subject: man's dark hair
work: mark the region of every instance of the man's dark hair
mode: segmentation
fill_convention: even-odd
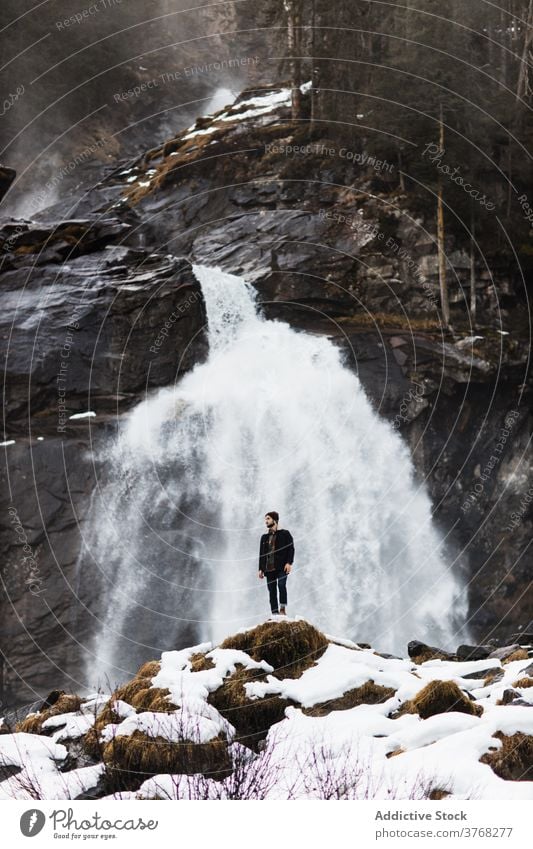
[[[279,516],[278,512],[274,511],[270,511],[265,514],[265,516],[270,516],[277,524],[279,521]]]

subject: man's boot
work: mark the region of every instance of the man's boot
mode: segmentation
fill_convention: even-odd
[[[284,605],[281,605],[279,611],[280,615],[287,615],[286,613],[286,609]]]

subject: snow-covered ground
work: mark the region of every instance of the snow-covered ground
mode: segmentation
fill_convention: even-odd
[[[426,798],[429,790],[445,791],[450,799],[533,799],[533,781],[505,781],[479,758],[503,745],[494,733],[533,735],[533,687],[516,688],[522,704],[496,704],[517,680],[532,677],[525,671],[532,659],[501,661],[496,658],[466,662],[430,660],[418,666],[409,658],[382,657],[371,648],[364,649],[330,636],[326,651],[298,677],[281,679],[272,675],[272,666],[236,649],[213,648],[209,643],[161,654],[160,670],[151,680],[151,687],[170,690],[169,700],[179,708],[171,712],[139,711],[123,700],[114,704],[116,722],[109,722],[102,731],[102,743],[137,732],[176,744],[185,741],[204,744],[223,736],[234,759],[234,775],[219,782],[200,775],[154,775],[134,791],[116,793],[106,798],[234,798],[236,774],[248,773],[260,798],[276,799],[348,796],[352,798]],[[95,695],[83,701],[80,710],[46,719],[41,734],[16,733],[0,735],[0,765],[23,770],[0,783],[0,798],[31,798],[36,785],[45,799],[70,799],[96,785],[105,768],[101,763],[65,770],[69,744],[79,743],[105,700]],[[245,683],[246,696],[253,701],[281,696],[295,703],[285,709],[285,717],[270,728],[258,755],[234,740],[235,728],[207,700],[239,666],[265,673],[266,681]],[[399,707],[434,680],[453,681],[483,709],[480,716],[451,711],[424,718],[408,712],[393,719]],[[381,704],[365,704],[312,717],[302,711],[336,698],[368,682],[395,690],[393,695]],[[214,666],[200,671],[191,670],[191,657],[201,654]],[[464,677],[481,672],[501,674],[501,678],[485,686],[483,678]]]

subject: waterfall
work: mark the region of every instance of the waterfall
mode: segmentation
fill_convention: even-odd
[[[343,364],[341,351],[328,338],[297,331],[286,324],[262,318],[255,300],[255,289],[241,278],[202,266],[193,267],[203,289],[208,319],[209,357],[173,386],[140,403],[129,415],[104,457],[110,478],[95,501],[87,545],[92,564],[104,577],[106,603],[90,663],[92,676],[123,678],[144,660],[166,650],[207,639],[215,640],[265,619],[269,613],[267,588],[257,575],[258,548],[267,509],[280,512],[280,525],[293,533],[296,552],[294,567],[288,582],[288,613],[303,615],[328,633],[371,643],[379,650],[405,654],[407,641],[416,638],[453,648],[466,614],[466,592],[446,558],[441,536],[432,522],[430,498],[415,478],[410,453],[398,433],[374,412],[355,374]]]

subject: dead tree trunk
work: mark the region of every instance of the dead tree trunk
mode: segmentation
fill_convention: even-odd
[[[302,19],[302,0],[284,0],[284,4],[287,15],[287,41],[290,69],[291,82],[292,118],[296,120],[302,118],[302,99],[301,86],[302,82],[301,65],[302,29],[301,23]]]
[[[446,272],[445,239],[442,178],[439,172],[438,191],[437,216],[438,269],[439,269],[439,283],[443,323],[447,328],[450,323],[450,317],[448,287],[447,283]],[[444,129],[442,105],[440,111],[440,149],[444,151]]]
[[[517,100],[522,98],[527,99],[531,93],[531,88],[529,78],[529,57],[531,49],[533,45],[533,0],[530,0],[524,31],[524,39],[522,55],[519,72],[516,95]]]
[[[471,203],[471,217],[470,228],[471,232],[470,237],[470,303],[471,323],[474,328],[476,324],[476,284],[475,261],[475,216],[473,207],[473,203]]]

